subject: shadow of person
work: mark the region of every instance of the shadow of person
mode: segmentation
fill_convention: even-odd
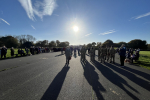
[[[103,65],[96,61],[95,61],[93,62],[92,62],[95,66],[103,75],[104,76],[111,82],[122,89],[123,90],[132,98],[135,100],[139,100],[139,99],[126,89],[123,85],[125,85],[134,91],[138,93],[138,91],[132,87],[121,77],[115,73],[107,66],[103,64]]]
[[[91,85],[93,90],[94,90],[96,95],[98,99],[99,100],[104,100],[104,99],[100,92],[101,91],[105,92],[106,91],[104,87],[102,86],[98,80],[99,80],[98,74],[95,72],[95,69],[86,59],[85,62],[82,62],[81,60],[81,64],[84,70],[84,75],[89,84]]]
[[[79,56],[82,54],[78,53],[78,57]]]
[[[70,67],[68,67],[65,65],[62,69],[57,75],[52,82],[42,97],[41,100],[57,100],[57,98],[59,94],[61,89],[67,73],[68,72]]]
[[[149,82],[145,80],[138,77],[131,72],[133,71],[129,69],[131,68],[125,67],[122,69],[114,64],[105,64],[108,66],[112,69],[119,73],[123,75],[136,84],[144,88],[149,91],[150,91],[150,87]],[[127,71],[123,69],[128,69],[128,71]],[[140,74],[139,72],[138,74]],[[142,72],[142,74],[143,74],[143,73]]]
[[[91,55],[87,54],[85,55],[89,56]]]
[[[148,79],[146,80],[150,80],[150,74],[146,73],[143,72],[132,68],[128,67],[125,66],[124,69],[136,74],[142,77]],[[117,63],[113,64],[118,66],[121,65]]]
[[[62,56],[64,54],[58,54],[60,55],[56,55],[55,57]]]

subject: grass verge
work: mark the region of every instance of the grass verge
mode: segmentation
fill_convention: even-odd
[[[150,51],[140,51],[140,56],[138,61],[134,62],[134,64],[135,64],[142,67],[150,70]]]

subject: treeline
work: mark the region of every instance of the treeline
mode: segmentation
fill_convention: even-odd
[[[8,48],[14,47],[15,48],[25,48],[25,47],[29,48],[31,46],[49,47],[64,47],[69,46],[69,42],[68,41],[60,42],[59,40],[53,41],[55,40],[51,41],[47,40],[40,41],[36,41],[36,44],[35,42],[36,38],[31,35],[20,35],[18,36],[0,36],[0,47],[4,46],[4,45]],[[127,43],[125,42],[114,43],[112,40],[109,39],[104,42],[105,43],[99,42],[95,43],[95,42],[87,44],[86,46],[89,47],[97,45],[97,47],[102,45],[104,46],[108,45],[106,46],[110,46],[113,45],[115,47],[119,47],[123,44],[125,44],[126,47],[129,48],[137,49],[138,48],[145,50],[148,50],[146,49],[150,50],[150,44],[147,44],[147,41],[143,40],[137,39],[132,40]]]
[[[147,44],[147,41],[143,40],[137,39],[132,40],[127,43],[125,42],[114,43],[112,40],[109,39],[107,40],[103,43],[101,42],[97,42],[97,45],[95,42],[87,44],[88,47],[95,46],[95,45],[100,46],[104,45],[102,46],[106,47],[104,46],[109,46],[109,47],[113,45],[115,47],[119,47],[123,44],[125,44],[126,47],[129,48],[137,49],[138,48],[145,50],[148,50],[146,49],[150,50],[150,44]]]
[[[36,38],[31,35],[20,35],[18,36],[0,36],[0,47],[4,46],[4,45],[8,48],[14,47],[15,48],[23,48],[27,47],[28,48],[32,46],[48,47],[64,47],[69,46],[69,42],[68,41],[62,42],[58,41],[60,40],[52,41],[45,40],[41,41],[36,41],[38,42],[34,43],[36,39]]]

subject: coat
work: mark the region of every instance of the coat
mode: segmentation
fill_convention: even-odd
[[[7,48],[2,48],[1,50],[1,54],[6,54],[7,52]]]
[[[119,55],[125,57],[126,55],[126,47],[122,47],[124,48],[120,48]]]
[[[65,50],[65,54],[66,58],[70,57],[71,56],[71,52],[70,48]]]

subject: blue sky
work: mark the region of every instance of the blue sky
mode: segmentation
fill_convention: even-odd
[[[0,0],[0,36],[11,35],[18,35],[29,34],[34,36],[38,40],[58,40],[62,42],[65,41],[69,41],[71,45],[85,44],[93,42],[103,42],[108,39],[112,40],[116,43],[121,41],[128,42],[131,40],[136,39],[146,40],[148,44],[150,41],[150,0]],[[77,26],[79,30],[76,33],[72,27]]]

